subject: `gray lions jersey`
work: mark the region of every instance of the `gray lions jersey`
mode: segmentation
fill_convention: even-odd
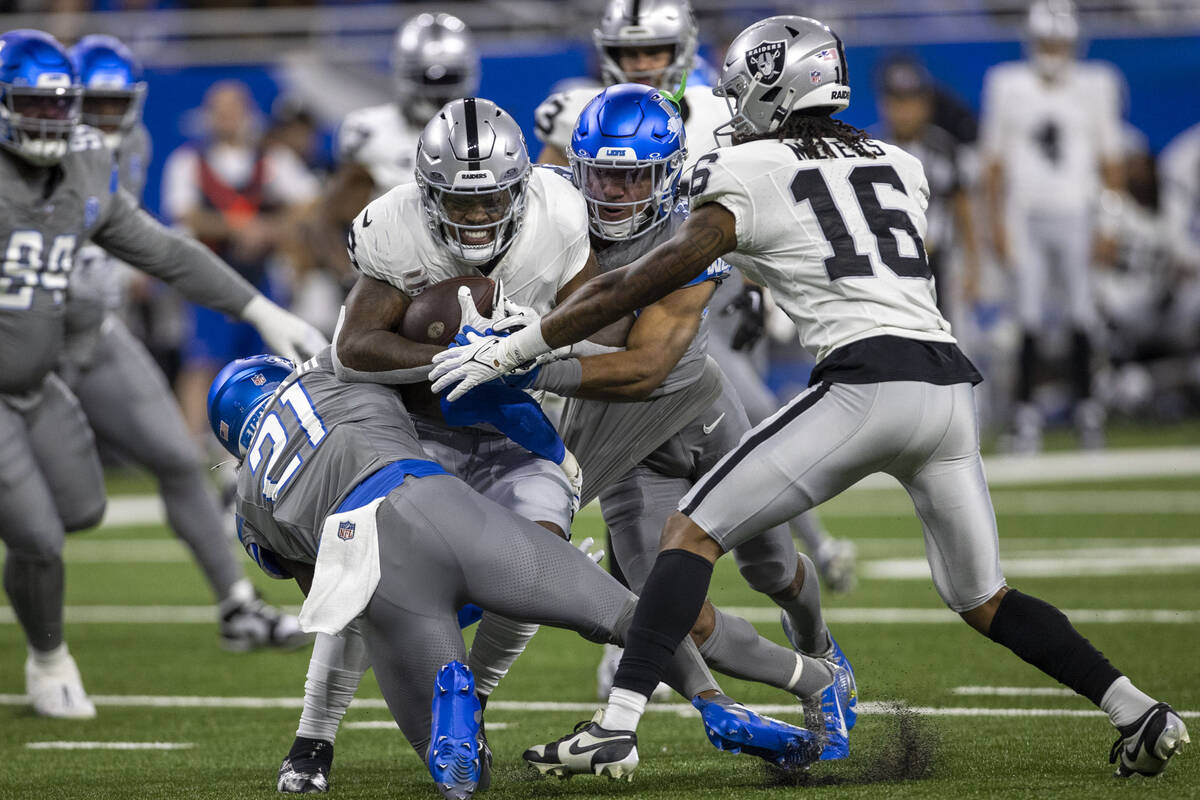
[[[558,292],[587,264],[590,248],[584,200],[569,180],[551,170],[533,169],[526,187],[526,205],[520,231],[487,276],[503,284],[505,296],[544,315],[554,306]],[[446,247],[435,241],[428,226],[420,191],[415,183],[396,187],[368,205],[353,223],[349,239],[350,261],[365,275],[389,283],[413,297],[432,284],[455,277],[481,274],[476,267],[454,258]]]
[[[795,322],[801,343],[819,362],[835,349],[863,339],[888,335],[924,341],[953,343],[950,326],[937,309],[931,275],[923,245],[929,189],[920,162],[896,146],[869,139],[866,157],[831,139],[832,157],[810,160],[788,141],[765,140],[750,142],[708,153],[699,160],[690,185],[692,209],[716,201],[736,219],[737,250],[725,257],[754,282],[769,287],[777,304]]]
[[[392,387],[367,383],[347,385],[335,377],[328,348],[304,364],[285,381],[265,409],[238,474],[236,511],[239,518],[239,537],[253,558],[252,543],[290,560],[315,563],[323,521],[363,479],[390,463],[406,459],[425,459],[417,434],[398,393]]]
[[[118,185],[111,152],[104,147],[99,131],[81,125],[74,131],[68,153],[56,167],[36,170],[7,152],[0,153],[0,177],[6,190],[0,198],[0,236],[3,240],[3,259],[0,263],[0,394],[19,394],[36,390],[58,360],[63,340],[65,297],[76,253],[81,244],[90,239],[118,257],[168,282],[195,301],[236,316],[255,294],[253,288],[201,247],[164,228],[139,209],[136,199]]]

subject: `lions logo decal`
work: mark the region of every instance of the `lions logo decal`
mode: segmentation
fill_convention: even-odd
[[[786,52],[786,43],[782,41],[766,41],[748,51],[746,55],[747,65],[751,75],[765,85],[770,85],[777,82],[783,70]]]

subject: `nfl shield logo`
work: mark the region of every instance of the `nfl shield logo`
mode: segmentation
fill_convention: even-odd
[[[786,43],[782,41],[766,41],[749,50],[746,55],[747,66],[752,76],[765,85],[770,85],[777,82],[782,72],[786,53]]]
[[[264,385],[266,381],[265,376],[261,373],[257,373],[251,377],[251,381],[255,386],[260,387]]]
[[[822,75],[821,71],[817,70],[812,70],[810,73],[810,80],[813,85],[816,85],[820,83],[822,79]]]
[[[338,529],[338,538],[344,541],[349,541],[354,537],[356,526],[354,522],[340,522]]]

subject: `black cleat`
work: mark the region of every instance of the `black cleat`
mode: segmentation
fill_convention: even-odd
[[[332,766],[334,745],[326,741],[297,736],[289,753],[280,766],[276,790],[281,793],[323,793],[329,791],[329,775]]]

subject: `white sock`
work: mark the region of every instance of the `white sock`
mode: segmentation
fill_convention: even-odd
[[[28,647],[28,653],[32,661],[40,667],[44,668],[56,666],[69,658],[69,652],[66,643],[62,642],[59,646],[51,650],[45,651],[38,650],[32,646]]]
[[[635,731],[648,702],[647,697],[631,690],[617,688],[613,688],[610,693],[608,702],[600,726],[610,731]]]
[[[1123,676],[1112,683],[1105,693],[1101,700],[1100,706],[1115,726],[1122,727],[1133,723],[1157,702],[1136,687],[1127,677]]]
[[[296,736],[326,741],[333,744],[341,721],[369,664],[363,637],[356,621],[346,628],[340,636],[318,634],[306,678],[304,704]]]
[[[256,596],[254,586],[248,579],[243,577],[233,583],[230,587],[226,596],[218,602],[218,611],[222,616],[232,610],[253,601]]]

